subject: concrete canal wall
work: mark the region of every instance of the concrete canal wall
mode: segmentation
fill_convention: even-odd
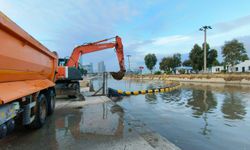
[[[250,85],[250,74],[246,73],[247,74],[238,74],[234,73],[236,74],[193,74],[185,75],[165,75],[167,74],[159,75],[128,75],[123,79],[129,79],[148,80],[163,80],[170,81],[189,82],[208,83],[216,83],[231,84]]]

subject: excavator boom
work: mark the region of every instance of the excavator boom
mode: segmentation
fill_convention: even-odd
[[[107,39],[106,39],[92,43],[88,43],[83,45],[77,46],[73,51],[71,56],[66,65],[68,67],[76,67],[77,69],[78,65],[80,56],[85,54],[94,52],[104,50],[104,49],[115,48],[119,64],[120,70],[119,72],[111,72],[111,74],[115,80],[121,80],[123,77],[125,73],[124,57],[122,41],[120,37],[118,36],[115,37],[115,42],[108,42],[107,41],[111,40],[113,38]],[[104,42],[107,42],[105,44]]]

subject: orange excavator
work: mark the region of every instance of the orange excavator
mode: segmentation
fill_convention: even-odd
[[[117,80],[121,80],[125,74],[126,70],[125,71],[124,59],[123,46],[121,38],[118,36],[112,38],[101,40],[96,42],[84,44],[76,47],[73,51],[69,59],[61,58],[59,59],[58,64],[58,72],[56,78],[56,89],[57,95],[67,95],[71,98],[75,98],[80,95],[80,87],[79,80],[82,80],[83,74],[81,71],[79,61],[80,56],[85,54],[94,52],[104,50],[104,49],[115,48],[117,57],[119,63],[120,71],[116,72],[110,72],[113,78]],[[110,40],[115,39],[115,42]]]

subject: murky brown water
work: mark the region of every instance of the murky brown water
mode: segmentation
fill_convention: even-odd
[[[224,149],[241,150],[250,149],[250,99],[250,86],[236,86],[213,84],[194,84],[196,85],[184,84],[180,89],[167,93],[151,94],[126,97],[117,104],[121,105],[124,108],[126,112],[143,122],[153,130],[159,133],[184,150],[191,150],[200,149],[204,150],[219,149]],[[119,82],[111,80],[109,83],[109,87],[125,90],[134,90],[149,89],[153,87],[158,87],[163,83],[152,81],[145,82],[137,81],[119,81]]]

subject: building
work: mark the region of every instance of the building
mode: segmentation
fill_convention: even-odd
[[[192,67],[186,66],[178,66],[180,67],[176,67],[172,70],[176,73],[174,74],[181,74],[186,73],[184,74],[188,73],[186,74],[192,73],[193,69]]]
[[[211,71],[213,73],[219,73],[224,70],[224,66],[212,66]]]
[[[232,72],[250,72],[250,60],[245,60],[245,61],[238,64],[232,67]]]
[[[98,73],[102,73],[106,71],[106,67],[105,66],[104,61],[102,61],[98,63]]]
[[[90,63],[86,65],[82,65],[83,69],[87,70],[87,73],[93,73],[93,63]]]
[[[245,61],[240,63],[236,65],[231,67],[229,66],[214,66],[211,68],[211,72],[214,73],[219,73],[224,70],[226,70],[228,72],[250,72],[250,60],[245,60]]]

